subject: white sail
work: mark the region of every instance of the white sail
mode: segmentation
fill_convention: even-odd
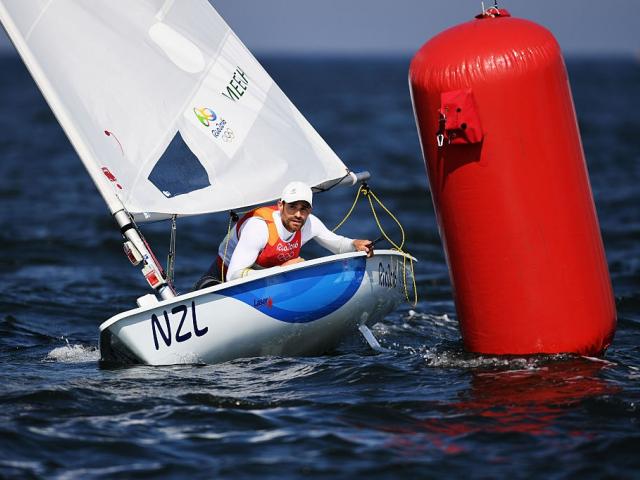
[[[289,180],[301,180],[313,185],[343,177],[348,169],[298,111],[206,0],[137,0],[129,2],[106,0],[0,0],[0,20],[112,211],[123,206],[139,220],[177,215],[192,215],[238,208],[274,200]]]

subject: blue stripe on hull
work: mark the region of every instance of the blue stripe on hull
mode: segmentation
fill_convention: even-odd
[[[224,290],[219,293],[242,302],[277,320],[289,323],[307,323],[321,318],[337,310],[350,300],[358,289],[364,276],[366,264],[366,257],[357,257],[287,272],[271,277],[260,279]]]

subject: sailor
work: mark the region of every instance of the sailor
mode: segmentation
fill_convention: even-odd
[[[208,271],[196,284],[196,289],[214,285],[222,280],[232,280],[249,276],[261,269],[289,265],[304,261],[300,256],[301,247],[312,239],[335,254],[356,251],[366,252],[368,256],[373,256],[373,246],[371,241],[363,239],[353,239],[337,235],[329,230],[318,217],[312,214],[312,190],[306,183],[295,181],[288,184],[284,189],[280,199],[275,205],[256,208],[245,214],[219,245],[217,258]]]

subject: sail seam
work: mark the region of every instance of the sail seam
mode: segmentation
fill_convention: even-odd
[[[161,22],[163,21],[167,13],[172,7],[174,3],[174,0],[165,0],[165,1],[162,6],[158,12],[155,16],[158,21]]]
[[[24,37],[25,42],[28,41],[32,33],[35,28],[40,22],[40,21],[43,16],[48,10],[54,0],[49,0],[33,23]]]

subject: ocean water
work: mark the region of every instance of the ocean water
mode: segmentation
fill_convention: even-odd
[[[407,249],[421,261],[415,266],[419,299],[417,306],[404,305],[372,329],[387,353],[374,353],[355,335],[333,352],[318,357],[241,359],[223,364],[198,366],[100,368],[97,325],[118,312],[132,308],[145,289],[144,279],[122,254],[119,234],[98,194],[26,70],[16,57],[0,57],[0,242],[3,252],[0,261],[0,478],[400,478],[496,478],[637,478],[640,474],[640,208],[640,95],[640,63],[631,59],[568,58],[568,68],[620,319],[614,342],[602,359],[573,356],[493,357],[466,353],[462,348],[449,280],[426,180],[407,87],[408,58],[264,58],[264,63],[277,82],[348,165],[373,172],[372,188],[401,221],[407,233]],[[186,291],[208,265],[227,223],[224,214],[179,220],[176,276],[178,288]],[[344,188],[317,198],[315,212],[331,226],[340,221],[356,192]],[[343,231],[352,236],[377,236],[375,225],[364,204]],[[167,224],[154,224],[145,232],[160,256],[166,255],[169,233]]]

